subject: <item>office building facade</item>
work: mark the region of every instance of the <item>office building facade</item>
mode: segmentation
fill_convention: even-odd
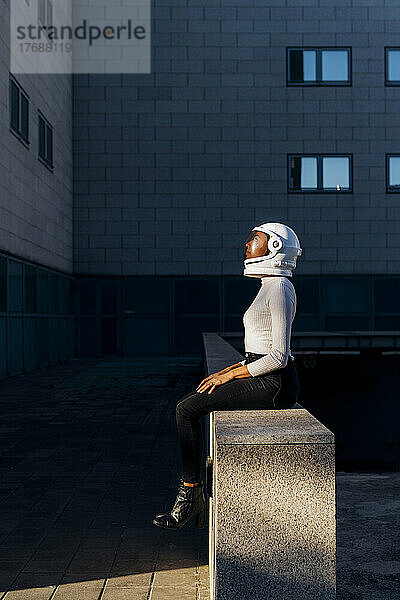
[[[73,288],[73,162],[72,133],[72,77],[61,75],[42,75],[14,74],[10,72],[10,12],[11,2],[1,1],[0,34],[0,378],[52,363],[75,353],[75,321],[72,302]]]
[[[201,354],[201,331],[242,332],[242,316],[260,283],[242,276],[244,241],[251,227],[267,221],[283,221],[296,231],[304,249],[293,278],[299,302],[294,331],[386,331],[398,329],[400,313],[396,297],[400,281],[400,175],[399,114],[400,77],[398,37],[400,10],[392,1],[308,0],[269,0],[250,7],[247,2],[163,2],[156,0],[152,7],[152,71],[148,74],[13,76],[7,61],[8,35],[7,18],[1,24],[0,242],[2,283],[0,298],[1,375],[5,376],[72,355]],[[2,2],[7,13],[10,1]]]

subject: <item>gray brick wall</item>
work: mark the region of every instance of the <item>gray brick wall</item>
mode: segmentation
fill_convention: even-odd
[[[0,41],[0,249],[22,258],[69,273],[73,270],[73,237],[72,126],[72,75],[15,75],[30,97],[30,144],[28,149],[10,132],[9,88],[9,32],[10,0],[1,0]],[[54,127],[54,173],[50,172],[38,159],[38,108]]]
[[[79,76],[75,77],[75,271],[81,273],[160,275],[241,274],[243,243],[250,228],[264,221],[283,221],[295,229],[305,249],[296,273],[392,273],[398,271],[400,256],[400,196],[385,192],[385,152],[399,152],[400,88],[384,87],[384,46],[399,45],[398,0],[267,0],[248,7],[246,2],[199,0],[184,8],[180,1],[153,1],[152,73],[147,75]],[[295,153],[353,153],[353,194],[287,194],[286,154]],[[352,50],[352,87],[286,87],[286,46],[350,46]]]

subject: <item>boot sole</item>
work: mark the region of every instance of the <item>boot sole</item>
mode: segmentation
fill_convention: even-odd
[[[153,520],[152,523],[156,526],[160,528],[166,529],[169,530],[178,530],[181,528],[177,527],[171,527],[165,526],[159,523],[155,522],[155,520]]]
[[[194,522],[195,526],[199,529],[203,529],[205,526],[206,513],[206,509],[204,506],[204,509],[194,515]],[[165,529],[170,530],[179,530],[183,528],[190,520],[190,519],[183,524],[179,526],[175,527],[171,527],[163,525],[153,519],[152,522],[155,526]]]

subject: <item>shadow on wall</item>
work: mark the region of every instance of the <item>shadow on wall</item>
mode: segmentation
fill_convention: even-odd
[[[283,598],[287,600],[297,600],[301,598],[335,598],[335,587],[322,582],[317,585],[311,581],[312,575],[307,568],[308,560],[304,561],[304,572],[297,577],[293,576],[278,575],[280,568],[278,563],[266,565],[264,570],[256,569],[240,560],[224,557],[219,560],[219,571],[216,583],[217,591],[220,582],[227,594],[218,592],[218,600],[231,600],[232,596],[230,590],[235,589],[235,597],[243,600],[257,598]],[[236,576],[239,571],[240,577]],[[315,562],[315,558],[310,561]]]
[[[299,403],[311,413],[335,434],[336,446],[336,469],[375,470],[400,470],[400,407],[397,396],[400,385],[400,357],[395,355],[382,355],[379,350],[371,349],[354,355],[344,354],[295,355],[296,366],[298,371],[301,388]]]

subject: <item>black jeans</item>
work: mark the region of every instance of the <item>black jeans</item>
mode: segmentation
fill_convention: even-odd
[[[269,409],[281,409],[290,408],[297,400],[300,389],[297,371],[293,360],[289,358],[286,366],[263,375],[232,380],[222,385],[218,386],[209,395],[206,390],[202,393],[194,391],[181,398],[176,405],[176,421],[182,458],[182,477],[185,482],[192,483],[198,482],[200,478],[203,449],[203,438],[202,417],[213,411],[228,410]],[[246,352],[246,365],[263,355]]]

